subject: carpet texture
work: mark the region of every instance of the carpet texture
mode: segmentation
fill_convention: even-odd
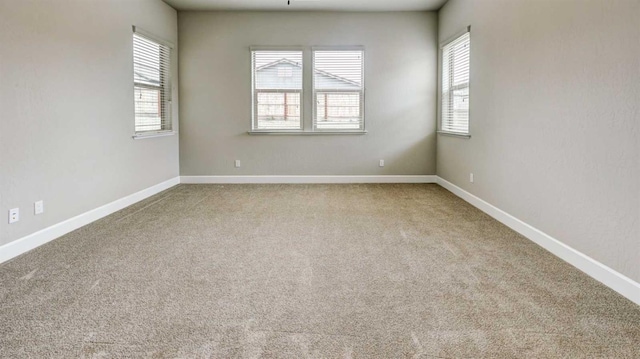
[[[71,233],[0,266],[0,358],[119,358],[557,358],[640,358],[640,307],[629,301],[436,185],[180,185]]]

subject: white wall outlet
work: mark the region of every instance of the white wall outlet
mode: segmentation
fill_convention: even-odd
[[[241,166],[241,161],[239,160],[235,160],[235,168],[240,168]]]
[[[19,221],[19,208],[9,209],[9,224],[12,224]]]
[[[474,183],[474,174],[472,173],[470,173],[470,178],[469,176],[470,183]]]
[[[42,200],[41,200],[34,203],[34,213],[35,215],[42,214],[44,211],[44,204]]]
[[[382,167],[386,166],[385,165],[384,161],[382,158],[379,162],[379,166]]]

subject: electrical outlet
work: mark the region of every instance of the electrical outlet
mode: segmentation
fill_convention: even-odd
[[[470,183],[474,183],[474,174],[472,173],[470,173],[470,179],[469,177]]]
[[[235,160],[235,166],[236,168],[240,168],[241,166],[241,161],[239,160]]]
[[[379,166],[382,167],[386,166],[385,165],[385,163],[383,159],[382,158],[379,162]]]
[[[19,208],[9,209],[9,224],[12,224],[19,221]]]
[[[42,200],[41,200],[34,203],[34,213],[35,215],[42,214],[44,211],[44,205]]]

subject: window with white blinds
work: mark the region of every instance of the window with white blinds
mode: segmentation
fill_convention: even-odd
[[[303,129],[302,116],[303,76],[303,52],[286,50],[252,50],[252,74],[253,110],[252,130],[256,131],[299,130]]]
[[[442,68],[441,81],[442,85],[441,100],[441,108],[440,131],[448,133],[465,135],[469,135],[469,93],[470,71],[470,33],[466,32],[442,47]]]
[[[335,131],[364,130],[364,53],[362,49],[349,50],[337,49],[319,50],[313,49],[313,130],[330,130]]]
[[[172,130],[171,111],[170,60],[171,56],[171,47],[156,41],[138,31],[134,27],[133,42],[134,84],[135,128],[136,134],[167,131]]]

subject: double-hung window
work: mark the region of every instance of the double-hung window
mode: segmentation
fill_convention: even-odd
[[[364,130],[364,52],[362,48],[344,49],[318,49],[313,49],[313,130],[324,130],[341,131]]]
[[[447,43],[443,46],[441,52],[442,56],[441,61],[441,83],[440,132],[461,135],[469,135],[469,94],[470,72],[470,34],[467,30],[467,32]]]
[[[252,49],[252,66],[253,110],[252,131],[303,130],[302,114],[303,80],[303,52],[299,50],[258,50]]]
[[[135,119],[135,135],[142,135],[171,131],[172,127],[171,112],[171,75],[170,71],[171,53],[171,45],[156,40],[151,36],[133,27],[133,42],[134,91]]]

